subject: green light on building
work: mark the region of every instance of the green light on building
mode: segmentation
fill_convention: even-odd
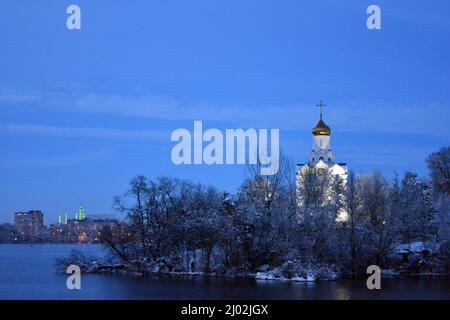
[[[86,211],[81,203],[79,208],[78,215],[79,220],[83,220],[86,219]]]

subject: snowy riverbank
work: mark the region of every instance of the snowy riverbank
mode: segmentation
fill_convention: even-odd
[[[80,252],[74,251],[69,257],[57,260],[57,266],[60,272],[65,272],[67,266],[73,264],[79,266],[83,273],[118,273],[136,277],[144,277],[152,275],[202,276],[237,278],[241,277],[259,280],[303,282],[310,282],[333,281],[349,275],[342,275],[335,265],[307,263],[301,259],[295,258],[289,259],[279,265],[264,264],[253,269],[233,268],[225,268],[219,259],[212,258],[210,265],[206,265],[205,258],[200,251],[188,251],[184,259],[163,257],[154,260],[146,259],[136,259],[125,262],[106,258],[100,259],[96,257],[84,255]],[[449,276],[433,265],[434,255],[428,255],[426,260],[421,254],[411,253],[409,263],[399,263],[388,269],[382,269],[382,276],[394,277],[413,276],[425,277],[436,276]]]
[[[323,265],[311,265],[302,263],[298,261],[287,261],[282,266],[273,268],[268,268],[264,271],[258,271],[254,277],[259,280],[279,280],[284,281],[307,282],[329,281],[339,279],[338,273],[333,266]]]
[[[317,266],[303,263],[297,260],[289,261],[280,266],[275,267],[267,265],[263,265],[259,267],[253,272],[247,272],[242,270],[232,269],[224,271],[219,268],[212,268],[215,270],[210,272],[196,271],[189,271],[182,267],[170,265],[166,259],[160,259],[156,261],[131,261],[127,264],[115,262],[111,260],[101,260],[94,257],[86,256],[78,252],[73,252],[70,257],[57,259],[57,269],[61,272],[65,272],[67,266],[74,264],[80,267],[82,273],[119,273],[133,276],[164,275],[197,276],[215,276],[235,278],[239,277],[254,278],[258,280],[273,280],[303,282],[311,282],[335,280],[339,278],[338,273],[333,266],[323,265]]]

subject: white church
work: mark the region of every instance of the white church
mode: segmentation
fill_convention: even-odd
[[[331,128],[325,124],[323,117],[323,107],[326,105],[322,101],[316,106],[320,107],[320,118],[316,126],[312,130],[312,149],[307,164],[297,164],[296,172],[297,186],[302,183],[302,177],[304,177],[306,173],[312,169],[327,170],[333,175],[338,175],[343,181],[345,188],[347,185],[347,167],[346,163],[338,162],[334,162],[334,155],[331,149],[330,142]],[[344,222],[348,219],[348,215],[345,210],[341,210],[338,215],[337,221]],[[299,205],[303,205],[300,202]]]

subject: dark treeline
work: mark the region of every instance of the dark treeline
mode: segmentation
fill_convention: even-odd
[[[220,192],[214,188],[177,179],[164,177],[151,181],[141,175],[132,180],[128,192],[114,200],[115,208],[126,215],[128,227],[117,230],[104,230],[103,241],[123,263],[144,273],[152,263],[164,261],[171,271],[192,271],[188,256],[193,252],[201,252],[203,262],[199,271],[232,274],[243,274],[253,272],[261,265],[276,267],[295,260],[310,264],[333,266],[340,274],[364,275],[368,265],[375,264],[383,268],[391,268],[399,263],[400,257],[396,249],[400,244],[419,242],[436,244],[427,259],[427,265],[432,273],[448,273],[450,265],[450,234],[449,230],[450,198],[450,148],[444,148],[430,155],[426,161],[431,175],[427,180],[420,179],[413,171],[388,181],[378,172],[362,175],[349,174],[346,188],[343,181],[323,170],[311,170],[296,177],[287,162],[283,160],[278,174],[271,176],[258,175],[259,168],[250,168],[248,178],[244,181],[235,195]],[[339,221],[339,217],[344,211],[348,217],[345,222]],[[423,263],[424,258],[419,258],[416,263]],[[297,186],[296,181],[300,177],[301,183]]]

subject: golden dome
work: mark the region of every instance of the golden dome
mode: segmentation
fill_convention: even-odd
[[[319,122],[317,124],[312,130],[313,135],[330,135],[331,131],[331,130],[324,122],[321,114]]]

